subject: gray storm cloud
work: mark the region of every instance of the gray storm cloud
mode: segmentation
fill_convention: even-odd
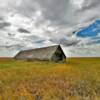
[[[15,3],[15,0],[5,0],[3,2],[5,1],[6,3],[7,4],[2,3],[2,7],[4,4],[6,7],[5,6],[5,10],[7,6],[8,7],[11,11],[12,8],[12,11],[17,11],[15,12],[20,13],[31,18],[33,18],[35,13],[38,11],[39,11],[43,14],[40,16],[42,16],[47,20],[51,21],[50,25],[60,25],[58,26],[65,25],[69,25],[67,26],[71,25],[82,24],[84,23],[84,20],[83,21],[83,23],[81,23],[83,18],[85,17],[85,20],[89,20],[88,17],[90,16],[92,16],[92,18],[100,17],[99,13],[100,5],[100,0],[94,0],[96,1],[90,0],[42,0],[44,1],[39,0],[35,1],[36,0],[17,0],[15,5],[14,1]],[[94,10],[94,15],[92,11],[92,10]],[[96,17],[93,16],[97,15],[96,16]],[[89,12],[91,13],[86,13]],[[88,16],[86,17],[84,16]]]
[[[17,31],[21,33],[30,33],[28,30],[21,28],[20,27]]]
[[[7,22],[0,22],[0,29],[5,29],[3,28],[11,26],[11,23]]]
[[[16,45],[17,43],[17,47],[21,44],[27,47],[27,44],[31,46],[34,41],[30,39],[35,39],[36,45],[42,46],[50,44],[61,44],[67,46],[84,46],[81,44],[87,45],[89,40],[90,39],[81,39],[77,37],[74,33],[75,31],[79,29],[87,26],[94,21],[99,18],[100,18],[100,0],[4,0],[0,0],[0,37],[2,43],[2,40],[5,40],[6,42],[3,41],[3,44],[8,45]],[[36,40],[35,38],[31,38],[35,36],[36,36]],[[9,41],[13,41],[14,42],[9,42]]]

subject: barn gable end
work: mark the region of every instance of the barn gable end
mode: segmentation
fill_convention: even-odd
[[[55,61],[61,61],[66,59],[66,57],[64,53],[62,48],[60,47],[62,46],[58,46],[58,47],[54,53],[52,57],[52,60]]]

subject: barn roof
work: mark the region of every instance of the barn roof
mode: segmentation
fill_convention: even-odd
[[[52,57],[55,52],[56,52],[57,48],[61,48],[60,45],[55,45],[53,46],[52,46],[40,48],[33,49],[29,50],[25,50],[18,53],[15,57],[16,59],[16,57],[20,57],[25,58],[23,57],[33,58],[46,59],[48,58],[49,59]]]

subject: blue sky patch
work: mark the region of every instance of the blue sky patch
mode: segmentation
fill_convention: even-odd
[[[100,20],[96,20],[94,23],[82,30],[77,33],[78,38],[79,37],[84,37],[82,38],[89,37],[93,37],[97,36],[100,32]]]

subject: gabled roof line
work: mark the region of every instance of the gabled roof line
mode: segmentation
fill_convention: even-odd
[[[51,45],[53,46],[49,46],[37,48],[25,50],[21,50],[20,52],[24,52],[27,51],[25,52],[33,50],[43,49],[55,47],[60,47],[58,46],[62,47],[59,45]]]

